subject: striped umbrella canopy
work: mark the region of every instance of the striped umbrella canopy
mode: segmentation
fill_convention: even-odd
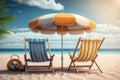
[[[28,23],[29,28],[34,32],[40,32],[44,34],[54,34],[56,32],[61,35],[61,46],[62,50],[61,61],[62,59],[61,64],[63,70],[63,35],[67,33],[72,34],[81,34],[85,32],[89,33],[93,31],[96,27],[96,24],[92,21],[90,19],[86,19],[88,18],[75,14],[67,13],[55,13],[51,14],[48,14],[40,16],[32,20]]]
[[[66,34],[68,32],[70,34],[81,34],[85,32],[89,33],[93,31],[96,27],[95,23],[94,22],[90,20],[85,17],[75,14],[65,13],[55,13],[51,14],[47,14],[42,16],[40,16],[34,19],[28,23],[29,29],[30,27],[32,31],[35,32],[39,32],[39,31],[44,34],[54,34],[56,32],[59,34]]]

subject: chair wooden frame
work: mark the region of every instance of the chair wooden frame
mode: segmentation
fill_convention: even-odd
[[[27,73],[29,71],[46,71],[50,71],[54,73],[53,60],[53,59],[55,55],[54,54],[52,55],[50,51],[50,44],[48,38],[46,40],[48,46],[50,59],[49,61],[49,65],[45,65],[37,66],[29,66],[28,63],[29,61],[27,59],[26,46],[26,42],[29,40],[26,38],[24,38],[24,49],[25,55],[24,53],[25,66],[25,72]],[[40,68],[38,69],[30,69],[32,68],[35,67]],[[43,69],[43,68],[47,68],[47,70],[44,69],[44,70]],[[39,69],[42,68],[42,70]]]
[[[68,50],[68,54],[69,54],[71,60],[68,70],[69,71],[71,67],[74,67],[75,71],[78,73],[79,73],[77,69],[77,67],[89,67],[90,70],[94,63],[95,63],[100,72],[103,73],[103,72],[98,65],[96,61],[95,61],[98,55],[94,56],[96,57],[90,62],[93,62],[89,65],[77,66],[76,67],[75,62],[77,62],[77,59],[74,59],[76,54],[76,51],[80,42],[80,41],[84,41],[81,39],[81,36],[78,41],[75,49],[74,48],[74,52],[72,56]],[[100,48],[102,44],[105,39],[104,37],[101,41],[100,45],[98,47],[96,54],[97,54],[97,53]],[[80,62],[80,61],[79,60],[79,62]],[[72,65],[73,63],[73,66]]]

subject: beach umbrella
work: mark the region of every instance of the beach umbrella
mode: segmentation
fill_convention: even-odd
[[[44,34],[54,34],[56,32],[61,35],[61,52],[62,50],[61,55],[61,67],[63,71],[63,35],[67,33],[72,34],[83,34],[85,32],[89,33],[93,31],[96,27],[95,23],[89,19],[87,19],[87,18],[76,14],[68,13],[55,13],[51,14],[48,14],[40,16],[32,20],[28,23],[29,28],[34,32],[40,32]]]

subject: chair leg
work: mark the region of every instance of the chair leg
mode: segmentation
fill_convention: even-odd
[[[54,67],[52,67],[52,71],[54,74],[55,70],[54,72]]]
[[[53,73],[54,73],[54,69],[52,61],[51,63],[51,67],[49,69],[51,68]]]
[[[54,73],[54,69],[52,59],[49,64],[49,65],[48,69],[52,69],[53,74]]]
[[[27,74],[28,64],[27,59],[27,55],[25,53],[24,57],[25,63],[25,71]]]
[[[98,65],[96,61],[94,61],[96,65],[100,71],[102,73],[103,73],[99,66]]]
[[[25,73],[27,73],[27,66],[25,64]]]
[[[79,73],[76,68],[74,61],[73,63],[74,67],[76,72]]]
[[[53,59],[54,55],[50,56],[50,61],[48,69],[50,69],[53,65]]]
[[[68,71],[69,71],[72,64],[72,60],[69,66]]]
[[[50,69],[53,64],[52,61],[53,63],[53,57],[54,57],[53,55],[50,59],[50,61],[48,69]]]
[[[54,72],[53,62],[51,64],[52,70],[53,74]]]
[[[25,67],[25,72],[27,73],[28,68],[28,64],[26,60]]]
[[[50,69],[52,65],[52,61],[50,61],[48,69]]]
[[[90,70],[92,66],[93,66],[94,62],[93,60],[89,68]]]

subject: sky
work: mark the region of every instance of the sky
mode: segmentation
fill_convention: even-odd
[[[79,37],[92,38],[101,38],[105,37],[106,38],[104,43],[102,47],[105,48],[109,48],[120,49],[120,42],[119,44],[120,38],[120,0],[5,0],[5,5],[3,6],[9,8],[9,11],[7,15],[12,15],[16,16],[16,18],[13,22],[8,24],[7,27],[7,28],[11,30],[11,34],[7,35],[6,36],[6,37],[0,40],[0,48],[24,48],[24,37],[30,38],[31,37],[37,38],[41,37],[44,38],[49,37],[51,42],[51,46],[54,48],[58,47],[59,49],[60,47],[60,41],[61,36],[56,34],[52,35],[44,35],[40,33],[35,33],[31,31],[28,27],[28,22],[33,19],[37,17],[45,14],[56,13],[62,13],[60,12],[67,13],[72,13],[84,16],[90,19],[96,23],[96,27],[97,27],[93,32],[89,34],[85,33],[81,35],[70,35],[68,34],[64,35],[64,43],[67,45],[64,45],[64,48],[71,48],[75,47],[76,42]],[[72,38],[70,37],[74,37],[74,39],[70,40],[68,40]],[[56,44],[53,43],[55,42]],[[70,45],[71,44],[73,45]]]

